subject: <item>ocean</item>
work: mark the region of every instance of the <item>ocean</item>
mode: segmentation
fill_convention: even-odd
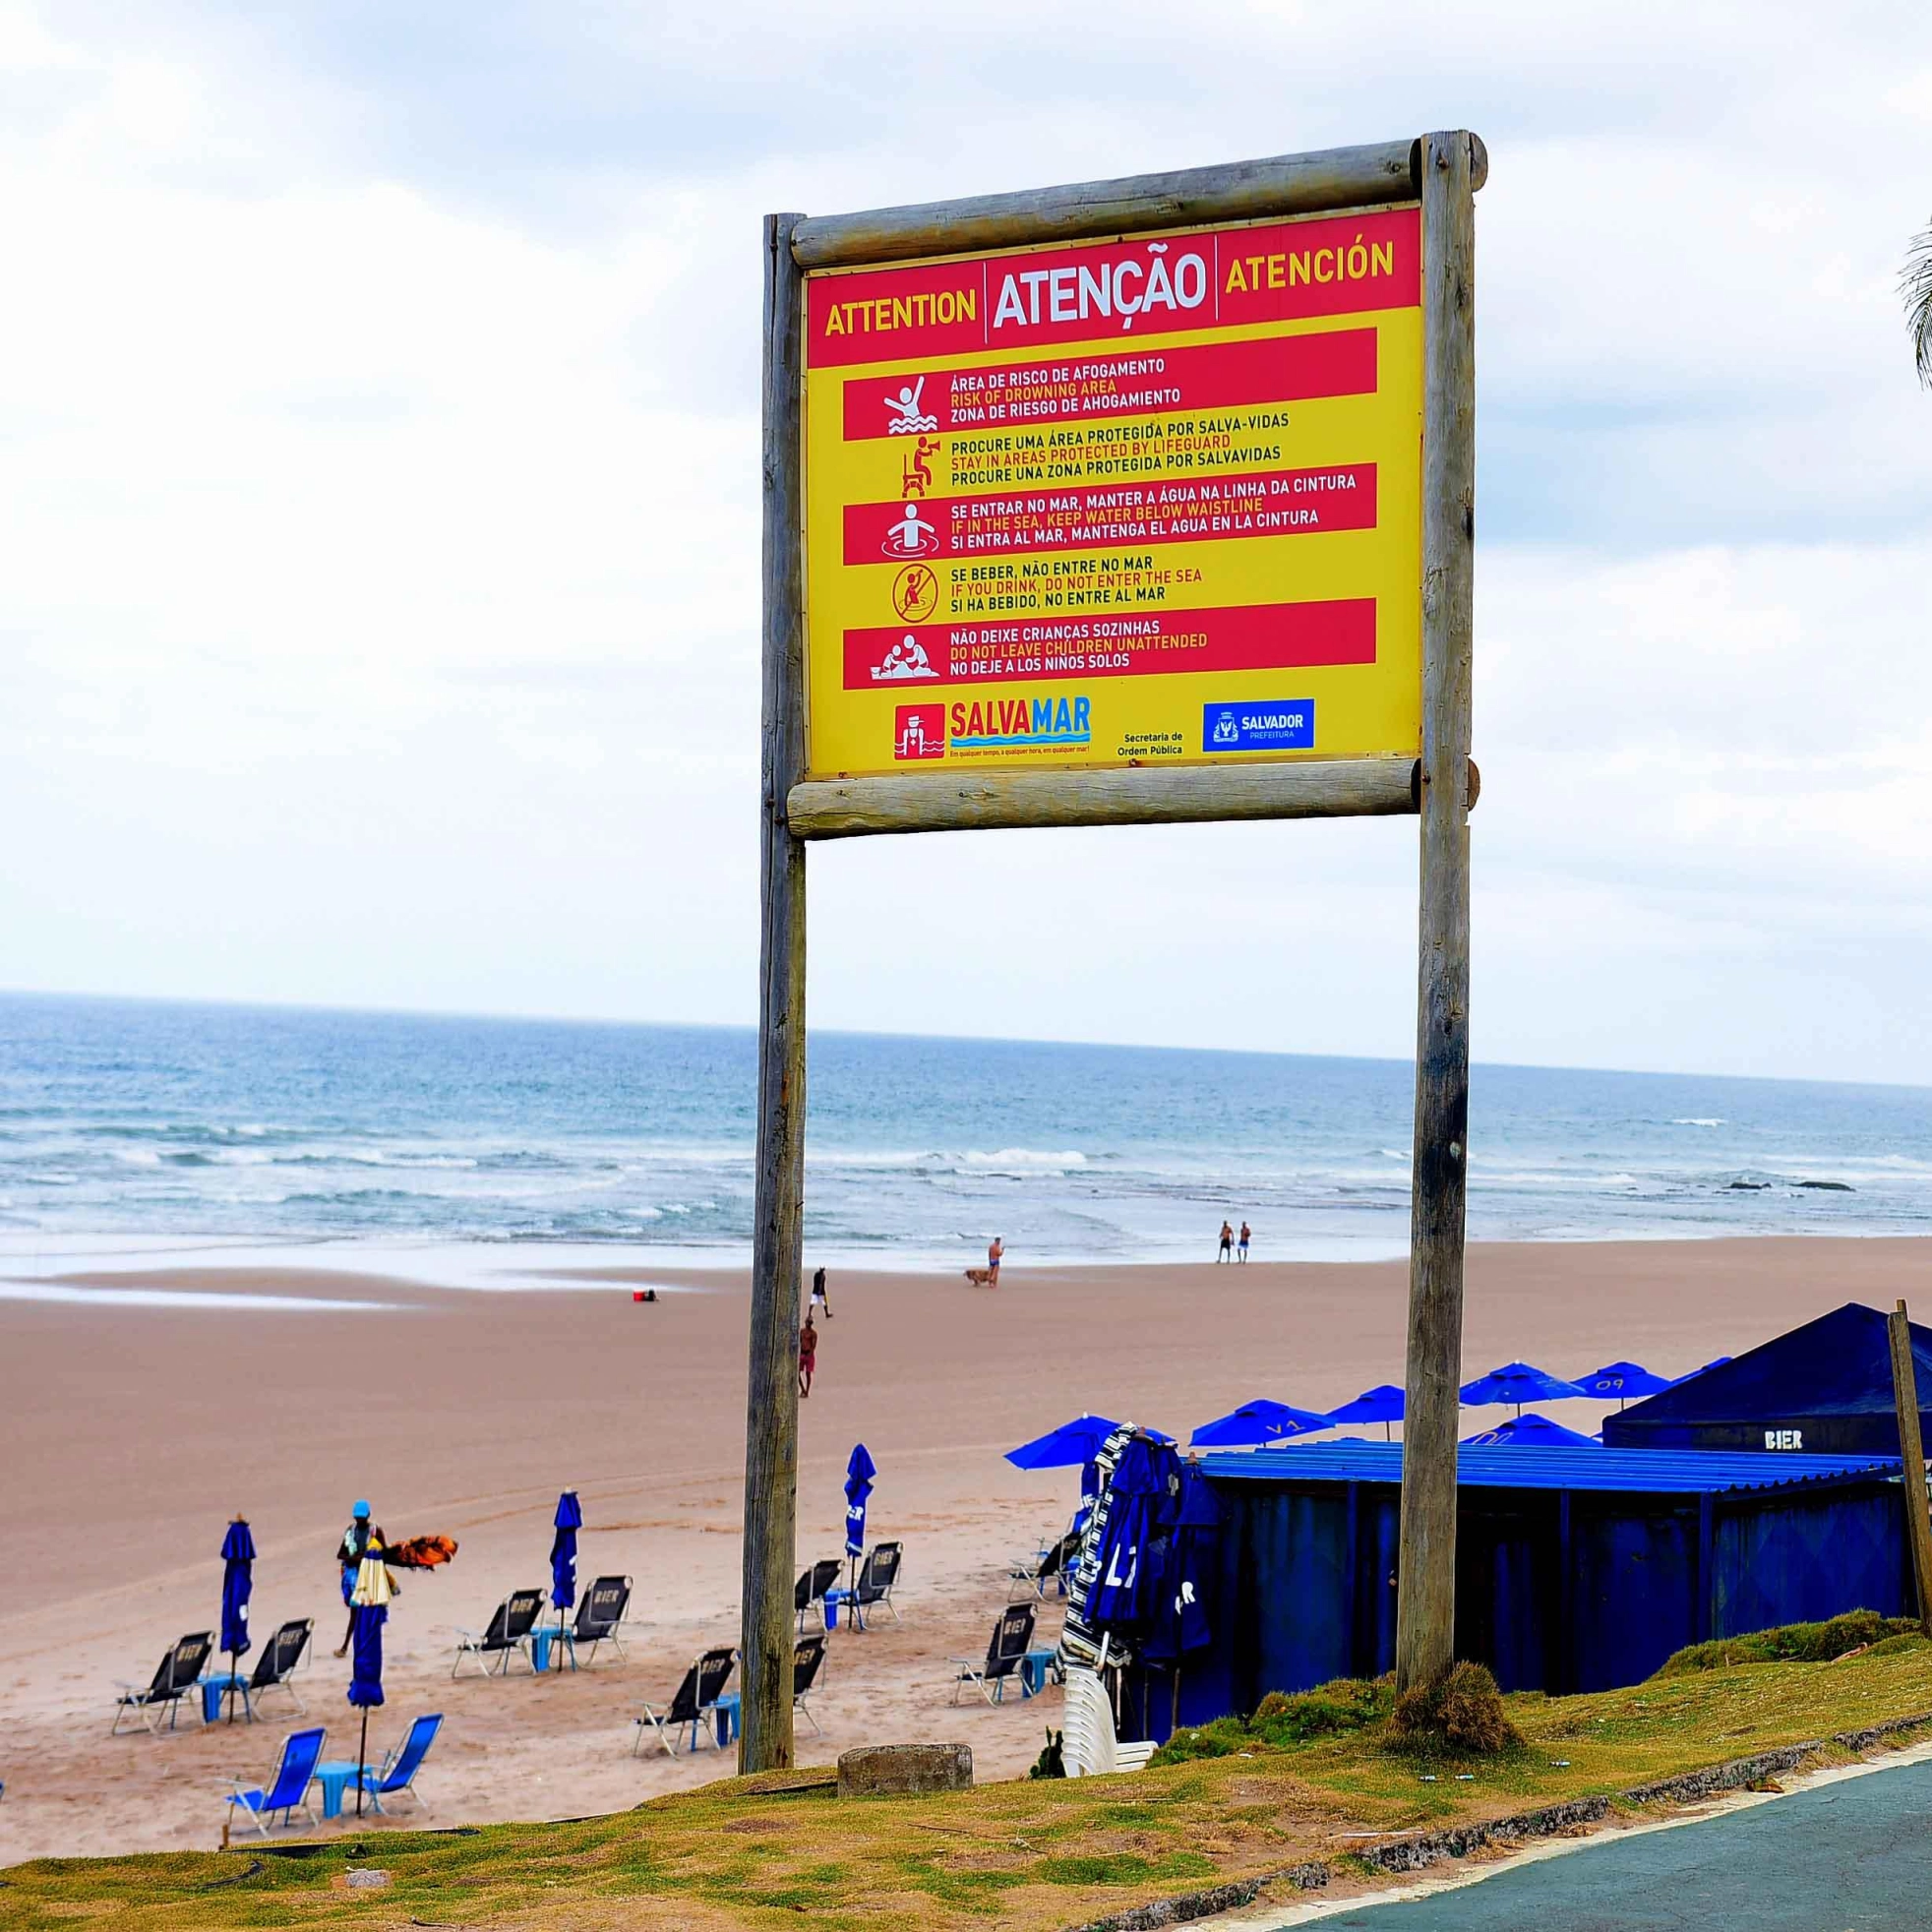
[[[628,1247],[666,1262],[736,1264],[750,1253],[755,1044],[752,1031],[0,996],[0,1273],[27,1278],[94,1254],[136,1255],[211,1242],[281,1251]],[[842,1265],[965,1264],[997,1233],[1014,1262],[1210,1259],[1222,1218],[1252,1224],[1257,1258],[1377,1258],[1406,1249],[1412,1070],[1392,1060],[822,1033],[810,1043],[807,1212],[808,1253]],[[1473,1074],[1471,1238],[1532,1240],[1932,1233],[1932,1090],[1479,1064]]]

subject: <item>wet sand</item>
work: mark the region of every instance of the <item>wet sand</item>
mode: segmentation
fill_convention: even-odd
[[[258,1644],[285,1617],[315,1617],[318,1653],[299,1687],[334,1757],[354,1751],[333,1550],[353,1498],[366,1494],[391,1537],[444,1530],[463,1545],[451,1569],[409,1579],[389,1624],[388,1706],[371,1721],[371,1749],[389,1745],[420,1710],[449,1720],[421,1782],[439,1823],[583,1814],[729,1772],[729,1756],[627,1756],[639,1700],[667,1698],[696,1650],[736,1639],[744,1412],[744,1279],[650,1265],[603,1270],[571,1291],[488,1292],[320,1270],[199,1269],[67,1278],[74,1285],[388,1302],[389,1308],[138,1307],[0,1299],[0,1535],[15,1558],[0,1569],[0,1857],[212,1845],[221,1832],[223,1779],[265,1780],[292,1713],[281,1699],[258,1726],[109,1737],[115,1678],[147,1680],[176,1635],[219,1625],[219,1544],[229,1516],[249,1516],[259,1551],[252,1617]],[[1059,1701],[948,1708],[951,1655],[983,1653],[1013,1557],[1065,1523],[1076,1473],[1014,1471],[1002,1450],[1084,1408],[1185,1432],[1254,1394],[1323,1409],[1402,1373],[1406,1267],[1396,1263],[1032,1269],[1011,1261],[996,1292],[942,1275],[835,1274],[817,1382],[802,1413],[799,1565],[841,1548],[845,1458],[862,1438],[879,1465],[871,1529],[906,1544],[900,1624],[832,1637],[816,1737],[802,1725],[801,1759],[827,1762],[856,1744],[934,1736],[970,1742],[982,1779],[1023,1772]],[[1932,1244],[1907,1240],[1740,1240],[1472,1248],[1465,1373],[1520,1357],[1571,1375],[1622,1357],[1676,1374],[1849,1300],[1932,1299]],[[547,1584],[552,1510],[566,1484],[583,1501],[579,1579],[614,1571],[634,1578],[628,1659],[542,1680],[449,1679],[455,1628],[480,1629],[507,1589]],[[1548,1411],[1571,1427],[1596,1428],[1600,1408],[1567,1402]],[[690,1288],[634,1304],[631,1278]],[[1508,1413],[1466,1411],[1464,1433]]]

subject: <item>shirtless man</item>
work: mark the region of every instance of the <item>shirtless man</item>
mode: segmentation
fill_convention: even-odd
[[[1001,1260],[1003,1256],[1003,1238],[996,1237],[988,1249],[988,1286],[997,1288]]]
[[[815,1365],[815,1355],[818,1335],[809,1311],[800,1338],[800,1355],[799,1358],[800,1392],[802,1398],[809,1398]]]

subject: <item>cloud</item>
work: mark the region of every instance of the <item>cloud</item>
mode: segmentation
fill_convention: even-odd
[[[1330,9],[1303,5],[1081,9],[654,8],[108,7],[79,0],[56,11],[0,5],[0,239],[15,296],[0,311],[0,506],[13,539],[0,596],[0,810],[16,829],[0,871],[0,984],[725,1020],[754,1012],[757,671],[756,219],[766,208],[834,209],[1161,167],[1462,122],[1483,129],[1494,163],[1481,203],[1476,1046],[1483,1057],[1932,1079],[1913,963],[1924,938],[1928,684],[1922,654],[1932,457],[1892,287],[1922,190],[1932,70],[1908,65],[1915,9],[1634,6]],[[1404,1054],[1413,1030],[1414,828],[1398,822],[871,842],[814,853],[814,1022]]]

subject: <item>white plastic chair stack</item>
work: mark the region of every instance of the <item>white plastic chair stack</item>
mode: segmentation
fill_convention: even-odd
[[[1152,1740],[1121,1744],[1117,1741],[1111,1700],[1100,1674],[1089,1668],[1068,1663],[1065,1674],[1062,1750],[1065,1773],[1069,1778],[1134,1771],[1144,1768],[1158,1746]]]

